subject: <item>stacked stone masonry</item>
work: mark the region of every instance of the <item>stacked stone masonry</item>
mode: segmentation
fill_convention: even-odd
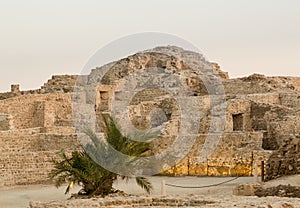
[[[268,197],[260,198],[251,196],[249,197],[242,196],[242,197],[215,196],[199,195],[188,195],[180,194],[182,195],[160,196],[114,196],[103,198],[81,199],[73,199],[61,201],[41,202],[30,202],[30,208],[55,208],[59,207],[70,208],[88,208],[92,207],[103,208],[109,207],[110,208],[122,207],[126,208],[135,207],[139,207],[143,208],[150,207],[162,208],[171,207],[204,207],[217,208],[240,207],[280,208],[299,208],[299,199],[287,198],[283,201],[276,197]]]
[[[151,87],[134,93],[129,104],[126,109],[116,108],[127,95],[122,88],[131,75],[141,77],[139,81],[148,78],[152,79],[150,84],[154,84],[155,77],[149,77],[149,70],[155,69],[158,75],[165,73],[190,89],[180,93],[192,102],[199,113],[199,126],[195,127],[198,134],[191,149],[184,155],[180,155],[181,159],[177,164],[164,170],[161,174],[172,175],[201,175],[218,176],[251,175],[255,164],[260,165],[262,160],[268,161],[267,176],[273,178],[279,175],[300,173],[299,148],[290,138],[299,138],[300,128],[300,77],[268,77],[257,74],[242,78],[229,79],[228,73],[222,71],[217,64],[206,61],[202,55],[175,47],[159,47],[152,50],[141,52],[120,60],[95,69],[87,76],[63,75],[53,76],[41,89],[25,91],[21,91],[19,85],[12,85],[11,92],[0,93],[0,141],[1,167],[0,186],[7,186],[21,184],[43,183],[48,181],[47,176],[52,167],[51,159],[57,157],[56,152],[62,150],[70,151],[80,148],[73,122],[72,105],[80,100],[84,100],[88,105],[95,103],[94,110],[99,126],[94,129],[101,132],[101,119],[103,115],[113,115],[113,109],[124,111],[128,109],[130,122],[138,129],[162,128],[160,136],[152,142],[152,154],[163,152],[176,140],[180,131],[182,109],[170,91],[163,88]],[[199,160],[202,149],[209,135],[221,139],[215,149],[205,160]],[[218,75],[222,85],[212,85],[217,89],[223,88],[225,95],[219,95],[217,90],[210,91],[206,87],[207,83],[214,84],[213,79]],[[219,97],[224,96],[226,103],[226,112],[221,112],[223,103],[212,103],[212,96]],[[188,58],[191,64],[193,59],[201,60],[199,66],[203,71],[197,71],[193,70],[194,65],[185,63]],[[222,128],[220,119],[224,115],[225,123]],[[203,75],[207,74],[208,80],[200,80]],[[176,83],[169,82],[164,84],[171,86]],[[216,115],[212,115],[211,109],[215,109]],[[207,69],[212,69],[217,73],[212,73]],[[286,170],[278,172],[279,167]],[[290,164],[284,166],[285,160]],[[75,91],[84,91],[76,94]],[[94,96],[88,95],[96,92]],[[223,131],[216,130],[223,128]]]

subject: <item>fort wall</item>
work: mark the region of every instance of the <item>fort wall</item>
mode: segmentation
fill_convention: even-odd
[[[300,161],[290,158],[299,158],[296,140],[299,139],[300,127],[300,78],[288,77],[268,77],[256,74],[243,78],[229,79],[228,74],[222,71],[218,65],[205,62],[203,64],[212,65],[220,76],[225,90],[226,106],[224,132],[216,131],[222,127],[222,120],[221,103],[212,106],[211,96],[221,96],[216,93],[209,95],[203,83],[192,68],[181,60],[174,57],[159,53],[168,49],[162,47],[151,52],[139,53],[118,61],[93,70],[89,76],[61,75],[54,76],[39,89],[35,90],[22,91],[18,85],[12,85],[11,92],[0,93],[0,186],[7,186],[49,182],[48,175],[53,167],[52,159],[57,157],[56,153],[62,149],[69,152],[80,148],[73,122],[72,101],[82,100],[90,107],[95,103],[94,109],[100,128],[95,128],[98,132],[101,128],[101,122],[102,115],[109,115],[113,109],[113,104],[118,105],[128,95],[122,91],[122,84],[128,75],[141,72],[148,67],[163,69],[168,73],[174,75],[191,89],[183,93],[186,100],[177,101],[168,91],[149,87],[150,88],[135,93],[128,107],[130,122],[137,128],[143,130],[155,127],[162,127],[162,131],[159,139],[152,143],[152,153],[159,153],[171,146],[177,137],[180,130],[182,110],[178,102],[184,102],[188,99],[199,112],[199,125],[196,140],[186,155],[178,155],[182,158],[174,167],[169,167],[161,174],[170,175],[179,175],[222,176],[251,175],[255,164],[260,168],[261,160],[268,161],[268,177],[274,178],[278,175],[300,173]],[[216,137],[220,139],[214,150],[205,158],[200,158],[205,142],[212,142]],[[83,89],[85,84],[90,84],[97,89],[74,95],[74,90]],[[189,52],[184,52],[185,56],[192,58],[199,57]],[[101,72],[104,68],[109,69],[101,81]],[[213,123],[211,111],[212,107],[217,113]],[[141,76],[139,81],[144,81],[148,76]],[[186,114],[195,115],[187,109]],[[284,172],[278,172],[279,168],[283,168]],[[120,114],[125,109],[119,108]],[[181,144],[178,151],[185,146]],[[97,95],[88,96],[92,92]],[[82,113],[86,113],[85,109],[81,109]],[[209,74],[208,78],[215,75]],[[175,48],[173,52],[179,50]]]

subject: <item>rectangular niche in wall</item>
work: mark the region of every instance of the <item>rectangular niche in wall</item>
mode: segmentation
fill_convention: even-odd
[[[232,115],[233,125],[233,131],[243,131],[243,114],[241,113],[239,114],[234,114]]]
[[[1,114],[0,115],[0,131],[5,131],[10,130],[11,124],[11,117],[9,115]]]
[[[109,111],[109,92],[107,91],[100,91],[100,109],[98,109],[102,112],[105,111]]]

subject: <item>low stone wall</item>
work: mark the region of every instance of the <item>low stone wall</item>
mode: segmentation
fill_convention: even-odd
[[[299,203],[298,199],[273,197],[259,198],[251,196],[252,197],[235,197],[229,196],[225,197],[223,196],[217,197],[197,195],[177,195],[175,196],[135,196],[113,197],[102,198],[84,199],[74,199],[63,201],[41,202],[30,202],[30,208],[56,208],[60,207],[69,208],[86,208],[95,207],[99,208],[110,207],[155,207],[159,208],[160,207],[206,207],[217,208],[240,207],[279,208],[299,208]]]
[[[280,185],[276,187],[266,188],[259,188],[255,191],[255,195],[261,197],[272,196],[287,197],[296,198],[300,198],[300,187],[287,185]]]
[[[248,183],[246,184],[238,184],[233,190],[233,194],[239,196],[253,196],[255,195],[255,191],[259,189],[260,187],[261,189],[261,184],[259,183]]]
[[[72,207],[80,207],[84,208],[84,207],[88,208],[93,207],[141,207],[146,206],[163,207],[167,206],[176,207],[197,207],[202,206],[208,204],[213,204],[214,202],[201,199],[195,196],[183,197],[184,196],[170,197],[172,196],[166,197],[134,196],[128,196],[124,197],[113,197],[90,199],[79,199],[71,200],[46,203],[36,202],[30,202],[30,208],[43,208]]]

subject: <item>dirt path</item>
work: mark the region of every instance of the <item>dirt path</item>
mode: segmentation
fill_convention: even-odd
[[[45,202],[55,200],[62,200],[67,199],[71,195],[64,195],[65,186],[58,189],[51,185],[33,185],[29,186],[21,186],[10,188],[0,189],[0,207],[10,208],[29,207],[29,201],[40,201]],[[228,199],[229,202],[232,195],[232,190],[237,184],[244,183],[248,183],[253,181],[253,178],[249,177],[243,177],[222,185],[214,187],[199,189],[194,189],[190,188],[186,189],[170,187],[166,186],[166,191],[168,195],[183,194],[195,194],[209,197],[213,197]],[[154,191],[152,195],[161,195],[161,183],[163,179],[166,183],[187,186],[204,186],[223,182],[234,178],[216,177],[151,177],[150,180],[154,187]],[[117,181],[114,186],[118,189],[125,191],[126,193],[139,195],[145,193],[136,185],[134,180],[129,180],[127,184],[123,181]],[[283,184],[300,185],[300,175],[297,176],[287,177],[266,183],[265,186],[267,186]],[[72,191],[74,192],[79,191],[79,186]]]
[[[10,188],[0,189],[0,207],[11,208],[28,207],[29,201],[41,201],[62,200],[67,199],[71,195],[64,195],[65,186],[58,189],[51,185],[32,185],[28,186],[21,186]],[[207,185],[217,183],[231,179],[232,178],[194,177],[151,177],[150,180],[154,187],[153,195],[159,195],[161,192],[161,183],[163,179],[168,183],[180,185],[197,186]],[[184,189],[178,188],[166,187],[167,194],[213,194],[230,195],[233,187],[238,183],[242,183],[252,181],[252,178],[245,177],[221,186],[217,187],[202,189]],[[143,194],[143,191],[136,185],[134,180],[129,180],[127,184],[123,181],[117,181],[115,184],[115,188],[122,190],[130,194]],[[74,192],[79,191],[79,186],[72,191]]]

